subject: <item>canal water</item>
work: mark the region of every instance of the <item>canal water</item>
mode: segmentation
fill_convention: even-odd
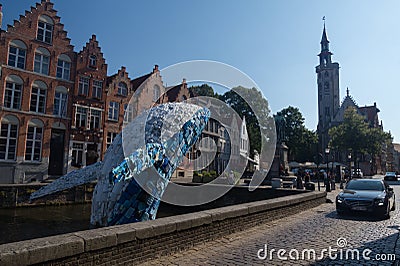
[[[90,225],[91,204],[74,204],[70,205],[37,207],[25,207],[9,209],[0,209],[0,244],[8,243],[37,238],[80,231],[89,229]],[[183,206],[175,206],[161,202],[160,207],[157,214],[157,218],[172,216],[182,214],[195,212],[254,201],[264,200],[288,195],[297,194],[296,190],[284,190],[260,189],[250,192],[247,187],[236,187],[219,199],[203,205],[187,207]]]
[[[73,232],[88,229],[90,224],[91,204],[79,204],[77,205],[49,206],[43,207],[33,207],[9,209],[0,209],[0,244],[25,240],[53,235]]]
[[[26,207],[10,209],[0,209],[0,244],[20,241],[43,237],[80,231],[89,229],[90,225],[91,204],[72,204],[70,205],[38,207]],[[158,218],[174,215],[176,213],[171,213],[160,210],[157,215]]]

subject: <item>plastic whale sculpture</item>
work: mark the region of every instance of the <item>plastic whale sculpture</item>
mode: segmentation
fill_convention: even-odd
[[[38,198],[97,180],[92,202],[91,225],[96,226],[109,226],[155,219],[160,200],[174,171],[182,161],[185,155],[200,136],[210,117],[210,111],[206,108],[191,104],[183,103],[169,103],[154,107],[144,112],[127,125],[120,134],[116,137],[106,153],[103,161],[69,173],[35,192],[31,196],[31,201]]]

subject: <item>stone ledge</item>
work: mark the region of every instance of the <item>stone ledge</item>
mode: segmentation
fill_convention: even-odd
[[[114,231],[112,227],[108,228],[100,228],[73,233],[74,235],[83,239],[85,244],[84,247],[85,252],[100,249],[109,247],[117,245],[117,235],[115,229]]]
[[[0,265],[26,265],[44,262],[48,261],[76,255],[83,253],[85,245],[84,240],[80,237],[70,234],[61,235],[42,238],[0,245]]]
[[[214,223],[218,224],[221,221],[227,220],[276,209],[283,208],[309,201],[325,198],[327,193],[317,191],[304,193],[267,200],[230,206],[198,212],[163,218],[151,221],[122,225],[83,231],[62,235],[0,245],[0,265],[24,265],[52,261],[63,258],[70,257],[86,252],[99,252],[103,249],[109,248],[135,241],[156,238],[160,236],[177,232],[194,229],[205,225],[210,226]]]

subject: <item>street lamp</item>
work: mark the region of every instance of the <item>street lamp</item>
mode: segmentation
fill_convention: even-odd
[[[326,161],[326,171],[324,175],[324,178],[326,173],[326,180],[324,180],[325,182],[326,191],[329,192],[331,191],[330,184],[330,179],[328,175],[328,171],[329,167],[328,165],[329,161],[329,156],[328,158],[330,150],[331,149],[327,148],[325,150],[326,158],[325,163]]]
[[[349,162],[349,179],[353,178],[352,177],[351,175],[352,175],[351,163],[351,159],[352,159],[351,153],[350,152],[348,156]]]
[[[327,166],[326,168],[328,171],[329,167],[328,165],[329,161],[329,156],[330,150],[331,149],[327,148],[325,150],[326,157],[326,161],[325,159],[326,163],[326,167]]]
[[[320,153],[319,152],[316,156],[315,161],[316,159],[317,167],[317,173],[316,173],[318,185],[318,191],[322,190],[321,189],[320,182],[320,171],[319,166],[321,161],[322,163],[323,159],[323,155]]]

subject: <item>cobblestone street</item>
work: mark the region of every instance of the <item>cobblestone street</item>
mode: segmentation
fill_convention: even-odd
[[[282,219],[277,220],[227,236],[227,237],[196,246],[186,251],[148,262],[143,265],[397,265],[398,262],[378,260],[389,254],[395,254],[398,261],[400,254],[399,225],[400,184],[392,184],[397,197],[397,209],[391,213],[390,219],[384,220],[372,219],[365,215],[351,214],[339,217],[335,210],[335,204],[327,203],[301,213]],[[350,260],[345,260],[348,249],[358,249],[360,260],[351,259],[351,252],[349,256]],[[300,254],[306,249],[315,251],[317,260],[308,259],[307,252],[303,261]],[[278,259],[278,249],[287,250],[282,256],[289,260]],[[336,259],[329,258],[328,252],[329,248],[338,250],[331,253],[337,255]],[[295,251],[289,252],[293,249],[298,250],[300,259],[289,259],[289,254],[296,257]],[[339,190],[328,193],[328,198],[333,201]],[[372,250],[367,255],[371,260],[364,260],[362,253],[367,249]],[[267,244],[267,259],[259,259],[257,254],[265,256],[264,250],[258,251],[265,248]],[[339,259],[342,253],[343,259]],[[271,251],[273,255],[270,260]]]

